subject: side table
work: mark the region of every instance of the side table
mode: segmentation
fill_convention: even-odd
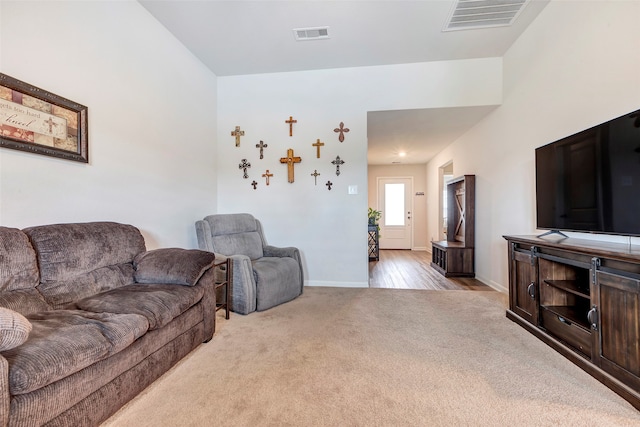
[[[379,243],[378,224],[374,225],[368,225],[368,251],[369,261],[379,261]]]
[[[225,259],[218,262],[215,262],[213,268],[220,269],[220,274],[214,274],[215,280],[216,302],[216,312],[221,309],[225,309],[225,319],[229,319],[230,306],[231,302],[231,283],[233,275],[232,272],[232,265],[231,258],[224,257]],[[224,293],[224,298],[223,302],[217,302],[218,290],[222,288]]]

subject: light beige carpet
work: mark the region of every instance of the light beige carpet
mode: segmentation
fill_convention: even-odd
[[[297,300],[266,311],[243,316],[232,314],[229,321],[219,315],[216,335],[212,341],[201,346],[106,422],[103,426],[402,426],[640,426],[640,412],[607,388],[505,317],[506,296],[496,292],[396,290],[382,289],[307,288]]]

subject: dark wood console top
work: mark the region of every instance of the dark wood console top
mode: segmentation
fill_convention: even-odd
[[[431,243],[434,245],[444,248],[471,248],[464,243],[466,242],[454,241],[449,241],[443,240],[445,241],[432,241]]]
[[[516,241],[537,246],[543,246],[556,248],[583,254],[594,255],[625,261],[639,262],[640,258],[640,245],[632,245],[620,243],[607,242],[573,238],[561,238],[550,236],[544,238],[540,238],[534,235],[521,235],[515,236],[505,235],[504,238],[510,241]]]

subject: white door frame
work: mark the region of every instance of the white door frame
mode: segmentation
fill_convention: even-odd
[[[414,237],[414,229],[413,225],[414,215],[414,201],[413,197],[414,180],[413,176],[379,176],[376,180],[376,200],[377,210],[383,210],[383,206],[381,206],[380,194],[381,188],[381,181],[384,180],[405,179],[409,181],[409,186],[408,193],[410,197],[406,202],[405,200],[405,206],[409,205],[410,211],[409,210],[411,218],[409,222],[410,236],[409,249],[413,251]],[[383,227],[381,226],[381,232]],[[384,212],[381,214],[384,215]]]

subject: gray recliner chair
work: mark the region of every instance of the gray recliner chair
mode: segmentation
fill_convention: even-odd
[[[222,214],[210,215],[195,223],[199,248],[216,253],[216,260],[224,256],[232,259],[233,275],[232,279],[231,306],[234,313],[247,314],[254,311],[262,311],[291,300],[302,294],[304,282],[302,266],[299,250],[293,247],[280,248],[267,245],[261,225],[251,214],[240,213],[238,214]]]

